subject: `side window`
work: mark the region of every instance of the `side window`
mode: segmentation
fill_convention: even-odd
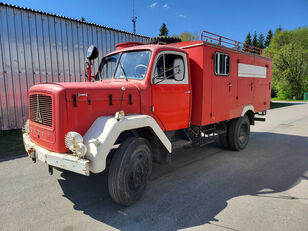
[[[227,54],[217,52],[215,53],[214,66],[214,71],[216,75],[221,75],[225,76],[229,75],[230,65],[230,56]]]
[[[158,78],[159,79],[163,79],[165,78],[164,65],[164,55],[161,55],[158,60],[155,68],[154,76]]]
[[[166,83],[170,83],[174,82],[183,81],[185,78],[185,69],[184,60],[182,56],[181,55],[171,54],[163,54],[158,58],[155,69],[153,79],[153,83],[157,84],[161,82],[166,81]]]

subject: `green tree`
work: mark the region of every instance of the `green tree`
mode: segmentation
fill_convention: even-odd
[[[278,97],[284,99],[289,99],[295,96],[299,99],[303,98],[303,93],[308,91],[308,28],[304,27],[289,31],[280,31],[274,35],[268,48],[271,54],[272,60],[272,83],[273,89],[277,94]]]
[[[251,35],[249,31],[247,35],[246,34],[245,42],[244,43],[250,46],[251,46],[252,42],[251,37]],[[244,51],[248,51],[248,47],[244,46],[243,49]]]
[[[255,31],[253,36],[252,45],[253,47],[257,47],[258,43],[256,31]],[[255,49],[251,49],[253,50],[250,52],[255,53],[256,52]]]
[[[282,28],[280,24],[279,27],[276,29],[275,34],[278,33],[282,31]]]
[[[81,21],[84,22],[86,21],[84,17],[81,17]]]
[[[268,47],[270,44],[271,40],[273,36],[271,29],[270,28],[266,37],[266,39],[264,45],[266,47]]]
[[[160,29],[159,37],[160,36],[168,36],[168,30],[165,23],[163,23]]]
[[[180,35],[175,35],[175,34],[172,36],[180,38],[183,41],[191,41],[198,40],[199,38],[199,37],[198,33],[182,32],[184,33],[178,34]]]
[[[260,33],[259,34],[257,43],[257,47],[261,49],[265,48],[264,47],[264,37],[262,32]]]

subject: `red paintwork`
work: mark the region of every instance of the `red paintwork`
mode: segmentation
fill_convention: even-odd
[[[192,42],[183,42],[166,45],[134,45],[124,44],[123,48],[112,53],[137,50],[148,50],[152,52],[146,77],[142,80],[113,79],[94,82],[41,84],[30,88],[29,94],[39,93],[52,95],[53,104],[53,127],[51,128],[30,121],[30,133],[32,141],[49,150],[62,153],[67,151],[63,140],[68,131],[77,131],[83,136],[98,116],[114,115],[119,109],[122,85],[126,88],[122,107],[126,114],[134,113],[151,115],[163,130],[167,131],[188,128],[190,121],[192,125],[204,125],[234,118],[239,117],[245,104],[253,104],[256,112],[269,109],[270,101],[271,59],[245,53],[200,41]],[[187,55],[188,65],[189,83],[185,85],[176,84],[170,85],[165,84],[151,85],[151,76],[155,59],[160,52],[165,50],[181,52]],[[263,66],[268,65],[267,79],[243,78],[237,78],[237,59],[242,63],[253,64]],[[215,51],[221,51],[230,54],[230,73],[229,77],[214,76],[214,66],[212,57]],[[73,95],[77,96],[77,107],[74,107]],[[113,105],[109,105],[109,95],[112,95]],[[179,47],[196,45],[203,44],[200,46],[190,47],[182,49]],[[132,104],[129,104],[129,95],[132,95]],[[191,90],[192,94],[184,94],[184,92]],[[88,95],[78,97],[78,93]],[[252,90],[250,85],[252,81],[254,85]],[[233,87],[227,87],[230,82]],[[154,105],[154,114],[151,110]]]
[[[152,86],[152,103],[154,107],[154,113],[160,120],[163,124],[166,130],[168,131],[186,128],[189,126],[189,122],[190,108],[189,109],[190,101],[190,94],[185,94],[185,92],[190,90],[190,84],[158,84]]]
[[[116,44],[116,50],[120,50],[126,48],[136,46],[143,45],[143,43],[137,42],[122,42],[124,43],[120,43]]]
[[[171,46],[180,47],[184,47],[189,56],[191,71],[192,93],[192,113],[191,124],[201,126],[226,120],[239,117],[245,105],[253,105],[256,112],[269,109],[270,105],[271,59],[250,53],[237,51],[237,50],[201,41],[193,41],[180,43],[170,44]],[[237,77],[238,69],[238,59],[240,63],[261,66],[267,66],[267,78],[257,78]],[[230,55],[230,73],[228,77],[214,75],[214,52],[219,51]],[[251,89],[251,83],[253,83],[253,87]],[[227,86],[232,83],[231,87]]]

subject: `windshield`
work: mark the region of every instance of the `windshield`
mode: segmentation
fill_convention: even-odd
[[[122,54],[118,63],[115,74],[115,78],[137,79],[142,79],[145,77],[149,62],[151,52],[149,51],[135,51],[131,52],[127,52]]]
[[[96,77],[97,80],[108,79],[112,78],[112,76],[114,72],[117,62],[119,55],[120,54],[116,54],[111,56],[110,56],[103,58],[103,59],[100,65],[99,70]]]

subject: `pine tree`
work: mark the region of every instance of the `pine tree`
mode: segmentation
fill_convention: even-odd
[[[249,45],[250,47],[252,42],[251,39],[251,35],[249,31],[248,34],[246,36],[245,40],[245,44]],[[243,49],[243,51],[248,51],[248,46],[244,46]]]
[[[253,36],[252,45],[254,47],[257,47],[258,43],[256,31],[255,31]],[[250,52],[255,53],[256,52],[254,48],[252,48],[252,51]]]
[[[276,29],[275,34],[282,31],[282,28],[280,24],[279,27]]]
[[[165,23],[163,23],[160,29],[160,33],[159,36],[168,36],[168,30]]]
[[[261,49],[265,48],[264,47],[264,37],[262,32],[260,33],[259,34],[257,43],[257,47]]]
[[[271,29],[269,29],[266,39],[264,45],[266,47],[268,47],[270,43],[273,36]]]

